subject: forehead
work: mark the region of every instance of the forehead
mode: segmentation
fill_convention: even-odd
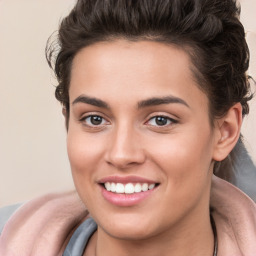
[[[205,94],[201,91],[191,70],[192,64],[188,55],[186,52],[174,46],[156,42],[149,41],[129,42],[131,41],[117,40],[119,41],[97,43],[82,49],[74,58],[71,72],[70,95],[70,100],[75,97],[86,92],[87,94],[98,95],[101,97],[112,94],[121,98],[129,97],[135,99],[142,97],[162,96],[168,93],[177,96],[181,96],[190,100],[192,95],[199,100],[206,100]]]
[[[176,46],[152,41],[141,41],[135,42],[124,40],[115,40],[117,41],[103,42],[99,42],[84,48],[77,53],[73,61],[72,70],[72,75],[77,72],[77,68],[87,70],[87,75],[94,70],[98,69],[107,74],[109,72],[113,72],[113,68],[122,69],[128,74],[136,68],[137,72],[132,75],[144,73],[150,69],[154,69],[156,73],[160,71],[170,70],[183,72],[185,76],[192,76],[189,78],[194,78],[190,69],[191,65],[192,65],[189,57],[186,52]]]

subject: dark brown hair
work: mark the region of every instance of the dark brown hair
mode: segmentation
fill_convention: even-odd
[[[67,122],[69,117],[69,87],[72,63],[74,56],[83,48],[96,42],[122,39],[134,41],[145,40],[155,41],[173,45],[186,51],[189,55],[193,64],[193,72],[201,89],[207,94],[210,104],[210,119],[224,115],[231,106],[238,102],[242,105],[244,115],[250,111],[247,103],[251,98],[250,87],[246,73],[249,61],[249,52],[245,37],[244,29],[239,20],[240,10],[237,6],[235,0],[116,0],[78,0],[75,6],[68,16],[62,20],[58,32],[57,40],[52,43],[49,42],[46,51],[48,62],[55,72],[58,82],[55,93],[56,97],[63,105],[66,110]]]
[[[247,114],[249,109],[247,102],[251,97],[249,93],[249,83],[245,73],[248,68],[249,58],[249,53],[245,38],[244,29],[238,18],[240,11],[234,0],[142,0],[138,1],[128,0],[78,0],[76,5],[67,17],[61,22],[58,33],[58,39],[52,44],[48,44],[47,51],[47,58],[49,63],[54,70],[59,83],[56,89],[56,97],[63,105],[69,114],[69,86],[72,61],[77,52],[88,45],[101,41],[108,41],[121,38],[134,41],[143,40],[151,40],[171,44],[182,48],[189,54],[194,65],[194,73],[202,90],[206,92],[210,101],[210,111],[211,117],[222,116],[234,103],[241,102],[243,109],[243,114]],[[59,48],[56,52],[56,42]]]

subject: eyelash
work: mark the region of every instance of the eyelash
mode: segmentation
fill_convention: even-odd
[[[103,125],[106,125],[108,123],[109,123],[105,118],[99,115],[94,114],[96,115],[90,114],[92,115],[89,115],[82,117],[79,121],[83,123],[84,124],[89,127],[93,127],[97,128]],[[97,125],[98,124],[92,124],[92,118],[99,118],[101,119],[101,123]],[[87,123],[89,122],[85,120],[89,119],[90,124]],[[102,125],[102,121],[105,121],[105,123],[103,124]]]
[[[147,124],[154,127],[159,127],[159,128],[163,127],[167,127],[171,125],[173,125],[177,123],[178,123],[178,121],[174,119],[164,115],[157,115],[152,117],[145,123]],[[157,118],[165,119],[163,120],[166,122],[168,123],[166,124],[161,125],[157,124]],[[154,120],[155,119],[154,125],[150,124],[150,121]]]
[[[168,127],[177,123],[178,123],[178,121],[174,119],[164,115],[156,115],[152,117],[144,124],[154,127],[159,128],[164,127]],[[92,128],[99,128],[105,125],[109,124],[109,123],[105,118],[100,115],[96,115],[91,114],[83,117],[78,121],[82,122],[85,125]],[[93,121],[92,118],[98,118],[100,123],[98,124],[93,124],[92,121]],[[159,121],[161,121],[165,122],[161,125],[156,123]],[[155,120],[154,123],[155,124],[149,123],[154,120]],[[85,120],[90,119],[87,121]],[[93,120],[96,121],[97,123],[97,120]],[[159,120],[156,119],[159,118]],[[102,123],[103,122],[105,123]]]

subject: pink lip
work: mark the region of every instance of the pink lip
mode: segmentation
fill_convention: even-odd
[[[154,188],[150,190],[143,192],[136,193],[130,194],[120,194],[114,193],[110,191],[107,191],[104,186],[100,186],[103,198],[112,204],[119,206],[125,207],[132,206],[138,204],[142,201],[147,198],[154,193],[157,188],[157,187]],[[103,184],[107,182],[121,183],[125,184],[130,183],[139,183],[144,184],[142,183],[154,184],[158,183],[158,182],[141,177],[137,176],[109,176],[104,178],[103,178],[98,181],[98,184]]]
[[[151,184],[158,183],[157,181],[150,180],[142,177],[136,176],[110,176],[103,178],[98,181],[98,183],[104,183],[108,182],[121,183],[125,184],[128,183],[147,183]]]
[[[101,191],[104,198],[105,199],[109,202],[117,206],[119,206],[126,207],[135,205],[139,203],[148,197],[154,192],[156,188],[144,192],[129,194],[119,194],[108,191],[103,187],[101,187]]]

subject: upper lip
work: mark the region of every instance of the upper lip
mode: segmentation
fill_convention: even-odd
[[[136,176],[107,176],[109,177],[105,177],[99,180],[98,183],[104,183],[108,182],[119,183],[125,183],[123,184],[130,183],[145,183],[154,184],[159,182],[142,177]]]

